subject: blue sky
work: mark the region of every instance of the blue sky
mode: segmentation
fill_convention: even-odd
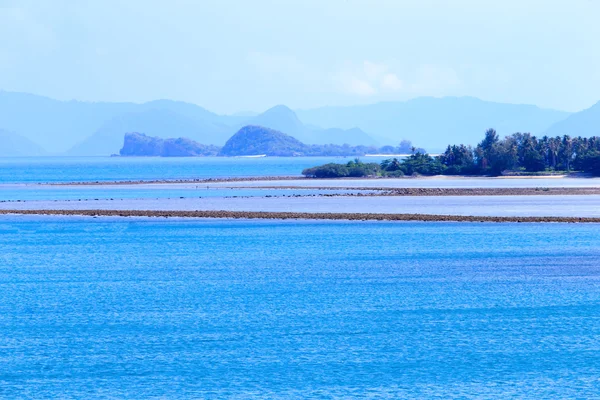
[[[259,111],[280,103],[295,108],[370,103],[386,100],[403,100],[420,96],[469,95],[500,102],[527,103],[570,111],[581,110],[600,100],[599,0],[506,0],[500,1],[452,0],[143,0],[0,0],[0,89],[29,92],[66,100],[144,101],[165,98],[188,101],[218,112]]]

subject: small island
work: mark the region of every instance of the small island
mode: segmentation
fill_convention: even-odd
[[[151,137],[141,133],[134,132],[125,134],[123,147],[120,151],[120,156],[157,156],[162,157],[233,156],[278,156],[282,157],[305,156],[364,156],[368,154],[400,154],[409,153],[414,150],[411,141],[402,141],[399,146],[384,146],[379,148],[374,146],[357,146],[328,144],[322,145],[306,144],[287,134],[271,129],[254,125],[249,125],[241,128],[222,147],[211,145],[204,145],[187,138],[167,139],[156,137]],[[423,148],[418,150],[424,152]]]
[[[403,159],[396,158],[385,160],[380,163],[364,163],[357,159],[344,164],[331,163],[306,169],[302,173],[305,177],[320,178],[366,177],[396,177],[408,175],[465,175],[469,176],[478,175],[494,176],[505,175],[517,175],[528,176],[566,174],[576,171],[600,177],[600,137],[584,138],[580,137],[572,138],[568,135],[552,138],[544,137],[540,139],[527,133],[516,133],[501,140],[494,129],[488,129],[484,138],[475,148],[464,145],[449,145],[443,153],[435,157],[424,152],[418,151]]]
[[[208,145],[204,145],[187,138],[165,139],[157,137],[151,137],[141,133],[133,132],[125,134],[123,147],[120,151],[120,156],[148,156],[171,157],[206,156],[217,156],[220,150],[219,146]]]
[[[423,149],[413,147],[410,141],[402,141],[399,146],[385,146],[378,148],[373,146],[327,145],[306,144],[287,134],[261,126],[249,125],[241,128],[222,147],[202,144],[186,138],[164,139],[134,132],[125,134],[123,149],[119,150],[121,156],[197,157],[202,156],[240,157],[275,156],[283,157],[306,156],[330,156],[357,157],[352,161],[341,164],[331,163],[306,169],[301,173],[306,177],[321,178],[362,177],[395,177],[419,175],[457,175],[472,176],[476,175],[493,176],[505,175],[540,176],[581,172],[600,177],[600,137],[589,138],[564,136],[538,138],[528,133],[515,133],[501,139],[494,129],[487,130],[482,141],[475,147],[463,144],[449,145],[441,155],[431,156]],[[372,154],[380,156],[403,154],[408,156],[391,158],[378,163],[364,163],[357,158]]]

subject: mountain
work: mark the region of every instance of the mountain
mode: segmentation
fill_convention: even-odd
[[[298,118],[295,112],[283,105],[279,105],[269,109],[266,111],[248,120],[252,125],[267,127],[277,131],[284,132],[288,135],[304,139],[302,136],[310,130],[298,119]]]
[[[45,154],[45,151],[37,144],[17,134],[4,130],[0,130],[0,157],[23,156],[40,156]]]
[[[132,132],[125,134],[123,147],[120,151],[121,156],[150,156],[173,157],[200,156],[216,156],[220,150],[218,146],[200,144],[187,138],[165,139],[155,137],[151,137],[141,133]]]
[[[296,153],[302,153],[306,150],[307,146],[298,140],[291,136],[269,128],[251,125],[242,128],[227,141],[221,150],[220,155],[227,156],[268,155],[266,156],[290,156]]]
[[[307,141],[310,143],[319,144],[326,144],[330,143],[341,144],[347,144],[355,146],[359,145],[374,146],[380,144],[381,142],[358,128],[355,127],[350,129],[333,128],[325,129],[321,129],[317,128],[312,131],[312,140]]]
[[[231,114],[232,117],[253,117],[259,115],[259,113],[258,112],[250,111],[241,111]]]
[[[360,129],[355,127],[348,129],[335,128],[325,129],[312,125],[307,125],[300,120],[294,111],[283,105],[279,105],[269,109],[263,113],[243,121],[242,125],[254,125],[266,127],[291,135],[305,143],[316,144],[327,144],[332,143],[339,144],[362,145],[377,145],[379,142]]]
[[[423,97],[403,102],[385,102],[368,105],[341,107],[328,107],[306,110],[296,110],[298,118],[309,124],[347,129],[357,127],[365,131],[390,139],[394,144],[404,138],[412,139],[432,151],[440,150],[450,143],[476,144],[487,128],[494,127],[502,136],[517,132],[529,132],[533,134],[540,134],[553,124],[571,115],[566,112],[539,108],[531,105],[521,105],[489,102],[470,97],[449,97],[439,98]]]
[[[29,94],[0,91],[0,119],[3,128],[16,133],[38,144],[51,153],[63,152],[76,143],[94,132],[106,120],[120,113],[133,111],[136,105],[132,103],[89,103],[73,101],[66,102]]]
[[[107,155],[117,152],[121,144],[123,131],[144,131],[161,136],[168,135],[186,136],[209,143],[223,143],[236,130],[228,125],[229,117],[220,116],[193,104],[168,100],[158,100],[140,104],[128,103],[61,101],[31,94],[0,91],[0,119],[3,129],[16,133],[40,145],[49,152],[57,154],[67,152],[71,155]],[[118,125],[118,134],[108,132]],[[179,132],[172,131],[185,126],[185,131]],[[108,139],[110,145],[103,145],[103,139]],[[158,127],[169,130],[160,133]],[[154,125],[158,129],[146,129]]]
[[[218,115],[194,104],[168,100],[157,100],[139,104],[128,102],[115,103],[101,102],[61,101],[30,94],[0,91],[0,127],[36,144],[51,154],[84,155],[107,155],[119,152],[124,132],[144,132],[149,135],[163,138],[172,137],[186,137],[201,143],[221,146],[237,131],[247,125],[259,125],[291,135],[304,143],[320,145],[331,143],[338,144],[378,146],[384,144],[397,144],[403,139],[410,139],[431,151],[441,150],[449,143],[476,144],[486,129],[493,127],[502,135],[517,131],[541,134],[571,114],[565,112],[541,109],[535,106],[494,103],[467,97],[420,98],[404,102],[390,102],[350,107],[332,107],[294,111],[283,105],[276,106],[260,114]],[[591,112],[574,117],[573,121],[583,120],[569,128],[571,135],[587,135],[592,129],[586,118]],[[558,131],[567,129],[559,125]]]
[[[589,108],[571,115],[565,119],[554,124],[548,129],[543,134],[551,137],[567,135],[574,136],[590,137],[591,136],[600,136],[600,102],[597,103]]]
[[[164,137],[186,137],[205,144],[222,145],[231,134],[233,128],[189,117],[163,107],[162,109],[148,109],[144,111],[122,114],[112,118],[106,122],[90,136],[70,149],[66,154],[71,155],[104,156],[117,153],[123,142],[123,132],[133,132],[140,131],[152,136]]]
[[[378,142],[359,129],[344,130],[339,128],[329,129],[305,125],[288,106],[276,106],[260,114],[218,115],[196,105],[184,102],[167,100],[157,100],[139,104],[124,102],[120,103],[98,102],[61,101],[31,94],[0,91],[0,119],[3,128],[39,144],[50,153],[78,156],[100,155],[104,156],[117,153],[122,143],[123,132],[144,132],[148,135],[162,137],[186,137],[205,144],[223,145],[230,136],[242,127],[248,125],[260,125],[281,131],[294,136],[308,143],[347,143],[352,145],[365,144],[369,146]]]
[[[205,122],[206,123],[210,123],[219,124],[223,122],[223,117],[207,110],[194,104],[178,101],[162,99],[147,102],[139,105],[142,110],[153,110],[157,109],[164,110],[168,110],[174,113],[177,113],[192,120]]]

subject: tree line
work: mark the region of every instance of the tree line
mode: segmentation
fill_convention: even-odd
[[[496,176],[510,172],[524,174],[541,174],[578,171],[589,173],[600,177],[600,137],[595,136],[590,138],[563,136],[538,138],[528,133],[516,133],[501,139],[494,129],[489,129],[480,143],[475,147],[464,145],[449,145],[443,153],[434,157],[424,152],[414,150],[412,155],[400,160],[396,158],[385,160],[380,163],[363,163],[357,159],[344,164],[329,164],[304,170],[303,175],[310,177],[341,177],[422,175],[485,175]]]

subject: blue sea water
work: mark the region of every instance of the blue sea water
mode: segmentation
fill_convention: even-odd
[[[600,394],[600,233],[599,225],[570,224],[406,223],[376,222],[200,220],[0,216],[0,397],[121,398],[350,398],[597,398]]]
[[[358,191],[333,189],[283,189],[235,188],[208,188],[204,185],[190,185],[184,188],[167,185],[157,185],[150,187],[143,185],[94,185],[90,186],[78,185],[63,186],[47,185],[19,185],[5,184],[0,186],[0,203],[5,202],[41,200],[57,201],[62,200],[76,201],[81,200],[96,200],[154,199],[205,198],[217,197],[221,198],[225,197],[306,196],[356,193]]]
[[[300,176],[303,169],[330,162],[346,162],[352,159],[343,157],[274,157],[252,158],[208,157],[175,157],[171,158],[151,157],[27,157],[23,158],[0,158],[0,183],[37,183],[60,182],[96,182],[117,181],[196,179],[228,177],[285,176]],[[369,157],[369,161],[380,162],[384,157]]]

